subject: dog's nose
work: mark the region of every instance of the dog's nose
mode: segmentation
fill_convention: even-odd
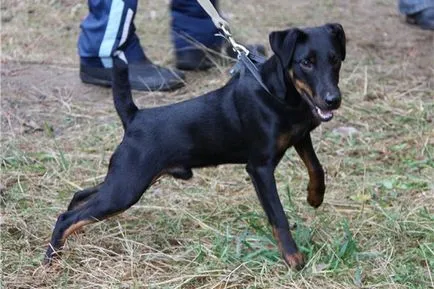
[[[335,94],[327,93],[325,97],[325,101],[329,109],[335,109],[339,108],[341,100],[341,98],[340,94]]]

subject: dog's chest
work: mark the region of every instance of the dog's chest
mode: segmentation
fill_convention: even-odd
[[[281,130],[277,137],[276,143],[277,147],[277,150],[280,154],[280,152],[284,151],[298,142],[304,138],[308,133],[316,127],[313,124],[309,123],[302,123],[300,124],[296,124],[291,126],[290,128]]]

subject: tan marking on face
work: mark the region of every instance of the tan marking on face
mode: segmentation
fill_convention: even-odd
[[[62,243],[64,243],[66,239],[66,238],[79,229],[88,224],[95,222],[96,220],[95,221],[91,220],[82,220],[72,225],[66,230],[65,231],[62,237]]]
[[[295,80],[294,85],[296,89],[300,94],[304,92],[305,93],[310,97],[312,98],[313,97],[313,93],[312,90],[308,84],[300,80],[296,79]]]
[[[313,92],[309,85],[305,82],[298,79],[294,77],[294,73],[292,69],[291,68],[288,72],[291,80],[299,94],[303,93],[303,92],[307,94],[312,98],[313,96]]]

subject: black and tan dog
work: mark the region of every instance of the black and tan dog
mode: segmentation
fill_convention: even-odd
[[[123,140],[112,156],[105,180],[98,186],[75,193],[67,211],[59,216],[53,232],[51,241],[45,256],[45,262],[49,263],[61,248],[69,235],[84,225],[98,221],[122,212],[135,204],[150,185],[161,175],[168,174],[176,178],[187,179],[193,177],[192,168],[232,163],[246,164],[246,169],[251,178],[260,201],[266,213],[284,260],[293,268],[300,269],[304,264],[303,256],[298,250],[289,230],[289,225],[277,192],[274,174],[275,169],[287,149],[293,145],[307,168],[310,177],[307,200],[312,207],[319,207],[323,201],[325,187],[323,169],[313,149],[310,132],[324,121],[329,121],[333,116],[333,110],[340,107],[341,95],[338,85],[341,62],[345,57],[345,36],[342,26],[338,24],[328,24],[320,27],[272,32],[269,38],[274,54],[259,68],[263,81],[270,91],[270,96],[250,73],[235,76],[222,88],[183,102],[161,107],[139,110],[133,102],[129,85],[127,65],[119,58],[114,59],[113,94],[115,106],[125,130]]]

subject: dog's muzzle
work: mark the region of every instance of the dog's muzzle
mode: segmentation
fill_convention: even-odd
[[[321,120],[321,121],[326,122],[330,121],[333,117],[334,116],[333,111],[329,110],[325,110],[321,109],[317,106],[315,106],[315,109],[317,114]]]
[[[322,122],[327,122],[329,121],[334,117],[333,110],[329,110],[323,109],[317,106],[314,102],[313,97],[312,97],[305,92],[302,92],[301,95],[302,97],[311,108],[314,115],[318,117]]]

